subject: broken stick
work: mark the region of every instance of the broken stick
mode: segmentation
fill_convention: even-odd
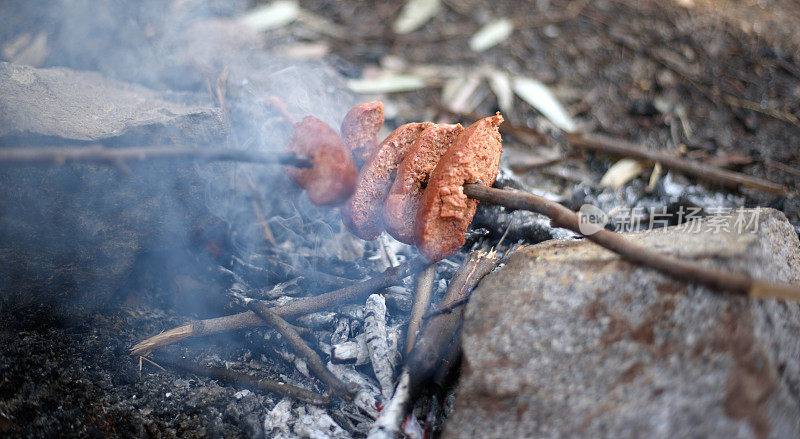
[[[318,405],[326,405],[330,403],[329,397],[302,388],[278,381],[267,379],[260,379],[248,374],[235,371],[221,367],[211,366],[205,366],[185,359],[173,358],[165,355],[161,355],[154,359],[157,363],[173,366],[195,374],[205,376],[236,385],[240,385],[250,389],[275,393],[288,396],[302,402]]]
[[[408,327],[405,348],[406,355],[410,353],[415,343],[418,334],[422,328],[423,317],[430,305],[433,286],[435,278],[435,265],[432,264],[417,275],[411,315]]]
[[[397,266],[386,269],[381,275],[328,293],[306,298],[270,309],[282,318],[293,317],[328,309],[341,304],[365,300],[370,294],[393,285],[406,277],[418,272],[428,265],[424,258],[418,257],[407,261]],[[166,345],[188,338],[208,335],[231,330],[236,330],[256,326],[267,325],[258,315],[251,311],[243,313],[193,322],[166,331],[136,344],[131,351],[131,355],[140,355],[158,347]]]
[[[280,333],[298,355],[302,357],[313,373],[328,386],[331,392],[349,401],[356,392],[356,389],[344,383],[328,370],[317,353],[312,349],[308,345],[300,336],[293,326],[274,312],[262,301],[249,298],[239,295],[237,298],[246,306],[255,313],[271,327]]]
[[[640,145],[623,140],[595,134],[587,134],[579,135],[567,134],[568,139],[579,148],[659,163],[666,168],[675,170],[698,178],[713,183],[732,189],[737,189],[741,187],[749,188],[776,195],[783,195],[787,193],[786,187],[782,185],[758,178],[708,165],[683,159],[666,153],[649,150]]]

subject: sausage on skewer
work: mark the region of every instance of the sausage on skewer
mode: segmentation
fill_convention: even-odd
[[[399,241],[409,244],[414,244],[414,225],[419,204],[431,173],[447,150],[464,128],[461,125],[442,124],[431,126],[421,133],[403,160],[398,168],[396,177],[383,208],[383,219],[387,232]]]
[[[350,199],[342,208],[343,221],[356,236],[366,240],[373,240],[380,234],[383,229],[381,218],[382,207],[392,185],[395,171],[409,149],[422,132],[434,124],[427,122],[423,123],[411,123],[400,126],[385,139],[379,146],[376,152],[360,171],[358,177],[355,191]]]
[[[352,108],[345,117],[341,125],[341,136],[345,144],[352,152],[355,157],[363,163],[368,162],[371,157],[375,154],[379,145],[378,140],[378,135],[384,121],[384,107],[382,102],[377,101],[360,104]]]
[[[415,237],[417,246],[424,257],[431,262],[443,259],[458,250],[465,243],[465,233],[475,213],[478,201],[467,197],[463,191],[463,184],[480,181],[489,187],[493,184],[497,175],[502,148],[499,126],[504,118],[498,113],[496,115],[479,120],[468,127],[462,132],[444,155],[432,173],[423,195],[417,215],[415,227]]]
[[[286,147],[286,151],[310,156],[312,160],[312,168],[286,167],[286,172],[289,178],[307,191],[310,199],[314,204],[321,205],[339,204],[348,199],[355,189],[357,169],[351,153],[336,132],[328,125],[314,116],[307,116],[301,121],[294,124],[294,129],[290,141]]]

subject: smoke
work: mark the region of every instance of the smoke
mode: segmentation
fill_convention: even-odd
[[[266,253],[288,259],[284,262],[313,270],[315,262],[341,250],[330,246],[342,232],[337,209],[314,207],[297,187],[288,181],[281,167],[224,163],[187,165],[143,163],[126,168],[86,165],[49,169],[0,169],[0,263],[0,286],[5,300],[57,301],[88,310],[106,301],[110,292],[118,289],[133,270],[133,261],[141,252],[169,250],[170,257],[186,258],[170,266],[229,263],[229,255],[249,260]],[[266,35],[249,32],[236,21],[252,5],[246,1],[195,0],[110,2],[99,0],[0,2],[0,46],[8,47],[26,34],[47,36],[39,68],[62,67],[80,71],[96,71],[109,78],[157,90],[164,100],[216,108],[212,113],[227,125],[227,136],[220,137],[189,117],[177,130],[156,136],[147,130],[99,139],[106,146],[168,142],[279,152],[289,137],[290,127],[264,103],[269,95],[279,96],[298,118],[311,113],[338,129],[339,121],[355,101],[332,64],[342,66],[342,60],[301,61],[280,57],[276,51],[295,39],[286,28]],[[0,138],[0,146],[45,143],[85,143],[68,137],[22,134]],[[203,262],[170,249],[202,248],[212,241],[228,240],[235,255],[208,254]]]

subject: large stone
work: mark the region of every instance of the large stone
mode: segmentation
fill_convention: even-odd
[[[113,80],[95,72],[82,72],[64,68],[35,69],[31,67],[0,62],[0,137],[38,137],[85,141],[99,141],[114,138],[134,142],[144,139],[151,142],[173,141],[205,144],[218,141],[228,133],[221,109],[198,105],[186,100],[197,100],[190,94],[181,94],[180,100],[141,86]]]
[[[636,267],[586,240],[551,241],[521,249],[512,256],[505,267],[486,277],[472,295],[463,329],[464,365],[454,412],[447,422],[445,437],[800,437],[800,309],[796,303],[747,299],[680,282],[649,269]],[[693,261],[701,265],[746,273],[769,281],[800,282],[800,248],[797,235],[782,213],[769,208],[705,220],[699,232],[679,227],[630,234],[626,237],[657,251]],[[744,228],[737,218],[752,222]]]
[[[200,192],[202,181],[195,175],[193,166],[144,162],[120,168],[97,164],[87,164],[45,167],[0,167],[0,304],[54,303],[62,310],[89,310],[106,304],[130,274],[138,251],[150,249],[178,247],[186,243],[191,226],[208,215]],[[0,63],[0,146],[10,146],[87,141],[101,142],[109,147],[130,143],[151,144],[219,144],[225,141],[229,129],[220,109],[193,104],[202,98],[189,95],[168,95],[136,85],[112,80],[96,73],[74,71],[62,68],[43,69]]]

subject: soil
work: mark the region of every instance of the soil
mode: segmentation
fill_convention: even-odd
[[[338,2],[315,0],[301,2],[301,7],[347,30],[339,37],[314,34],[297,23],[266,33],[270,50],[294,42],[325,42],[332,50],[323,60],[349,79],[395,64],[444,66],[448,71],[468,73],[487,66],[543,81],[557,95],[584,130],[608,134],[695,159],[724,161],[736,170],[786,185],[791,194],[779,197],[755,192],[733,194],[697,184],[692,178],[672,173],[647,192],[647,172],[619,191],[601,190],[596,183],[616,159],[571,151],[563,137],[543,117],[519,99],[503,117],[512,124],[539,130],[543,136],[504,135],[504,146],[525,155],[545,155],[554,151],[564,159],[549,169],[515,174],[513,184],[557,194],[573,205],[608,200],[635,205],[669,204],[686,200],[670,193],[669,184],[683,185],[694,203],[707,204],[722,200],[733,205],[768,206],[783,211],[796,228],[800,223],[800,120],[800,38],[795,30],[800,22],[800,5],[790,0],[735,1],[721,0],[639,1],[445,1],[439,14],[417,31],[407,35],[393,35],[391,25],[402,7],[403,1]],[[1,302],[0,337],[0,435],[13,437],[70,436],[238,437],[264,435],[263,420],[281,397],[257,392],[242,393],[242,388],[192,374],[160,369],[126,355],[135,342],[193,319],[232,313],[224,296],[225,281],[216,271],[220,244],[229,252],[231,244],[210,241],[198,248],[172,250],[197,261],[193,269],[170,267],[171,253],[141,255],[136,270],[110,306],[86,315],[64,317],[58,309]],[[132,29],[141,34],[141,23],[105,29],[110,44],[84,56],[63,37],[76,26],[53,9],[7,5],[0,19],[0,46],[4,46],[20,34],[59,25],[48,35],[52,49],[42,64],[97,71],[126,81],[141,66],[116,63],[112,43],[145,56],[152,55],[126,39]],[[265,344],[264,330],[251,330],[179,344],[168,351],[216,365],[225,365],[265,377],[281,377],[319,391],[322,385],[303,376]],[[387,127],[415,121],[470,124],[474,119],[441,111],[441,86],[381,97],[387,107]],[[512,37],[482,53],[471,52],[467,40],[486,22],[506,15],[516,21]],[[210,87],[191,69],[170,76],[140,75],[135,80],[149,87],[198,92]],[[325,248],[341,238],[331,214],[314,226],[323,231],[313,248]],[[349,262],[328,265],[333,274],[357,277],[377,272],[371,261],[348,272]],[[486,116],[500,110],[497,99],[487,90],[471,113]],[[248,6],[248,2],[208,2],[208,10],[225,17]],[[120,14],[102,1],[96,8],[98,23]],[[164,8],[159,1],[150,13],[131,17],[156,21]],[[361,255],[379,255],[377,244],[362,244]],[[499,232],[491,230],[475,239],[489,239]],[[337,420],[335,405],[327,411]],[[272,197],[288,194],[276,189]]]

